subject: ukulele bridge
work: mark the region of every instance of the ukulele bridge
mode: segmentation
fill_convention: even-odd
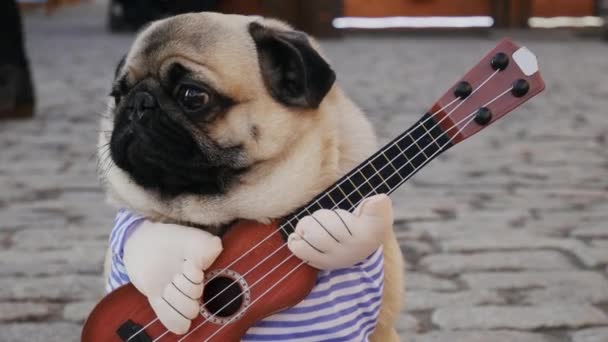
[[[218,269],[207,274],[208,279],[211,279],[204,289],[200,314],[208,321],[218,325],[222,325],[239,319],[243,316],[250,304],[251,300],[250,288],[249,285],[242,275],[235,271]]]

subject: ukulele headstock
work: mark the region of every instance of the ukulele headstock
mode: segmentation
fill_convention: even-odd
[[[494,122],[542,91],[545,87],[543,80],[540,73],[536,56],[527,48],[518,46],[509,39],[503,39],[496,47],[487,54],[448,91],[433,105],[429,113],[433,113],[436,120],[450,138],[452,143],[456,144],[473,135],[488,125]]]

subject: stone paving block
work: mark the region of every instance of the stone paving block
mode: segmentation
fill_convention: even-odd
[[[433,247],[428,243],[423,242],[419,241],[400,241],[401,248],[404,254],[409,254],[417,256],[417,257],[431,253],[433,251]]]
[[[546,237],[535,235],[531,235],[525,232],[518,232],[509,234],[502,234],[498,240],[495,235],[487,235],[475,237],[458,238],[447,240],[441,242],[442,249],[447,252],[470,252],[492,250],[514,250],[537,249],[556,249],[572,253],[582,262],[589,267],[595,267],[600,265],[603,261],[596,253],[592,252],[586,244],[576,239]]]
[[[62,227],[66,226],[67,222],[66,218],[60,213],[38,212],[27,209],[10,208],[4,209],[0,213],[0,230],[8,230],[12,231],[26,227],[34,226],[47,228]]]
[[[12,324],[0,324],[0,341],[13,342],[76,342],[80,341],[81,326],[76,324],[62,323],[14,323]]]
[[[593,227],[582,228],[574,230],[571,235],[576,237],[589,238],[608,238],[608,224],[606,225],[601,225]]]
[[[521,303],[526,304],[544,304],[549,302],[572,303],[585,303],[600,304],[608,302],[608,292],[605,286],[579,286],[575,288],[574,285],[550,285],[545,288],[534,288],[520,291],[521,299]]]
[[[395,325],[395,329],[399,332],[420,331],[421,327],[420,323],[417,318],[411,315],[407,314],[402,314],[397,320],[397,321]]]
[[[63,276],[40,277],[36,278],[29,277],[27,278],[21,277],[4,277],[0,278],[0,300],[69,300],[92,299],[99,299],[103,293],[103,282],[101,276],[78,275],[67,275]]]
[[[93,227],[88,225],[66,226],[61,229],[30,228],[20,230],[13,235],[13,247],[21,250],[62,249],[81,248],[85,245],[89,245],[103,249],[102,244],[107,247],[109,234],[112,227],[110,225],[103,227],[104,226]]]
[[[411,225],[410,234],[418,237],[427,236],[442,242],[445,239],[465,239],[469,237],[475,237],[491,235],[508,235],[513,233],[513,231],[506,222],[495,223],[491,225],[486,222],[474,220],[476,221],[469,221],[466,223],[456,223],[452,221],[448,225],[444,222],[437,222],[433,221],[427,222],[416,222]]]
[[[106,244],[98,243],[96,244],[86,243],[81,246],[58,250],[48,250],[24,252],[16,249],[0,252],[0,275],[7,276],[14,275],[53,275],[75,273],[101,273],[105,252]]]
[[[428,310],[442,307],[457,306],[474,306],[492,304],[504,304],[506,300],[495,291],[481,290],[470,290],[458,292],[445,292],[423,291],[413,291],[407,291],[404,302],[404,306],[407,311]]]
[[[416,272],[407,272],[406,275],[406,281],[405,281],[407,290],[414,290],[418,289],[429,290],[454,290],[458,289],[457,283],[452,280],[439,278],[434,276],[422,273]]]
[[[49,316],[51,313],[50,305],[26,302],[0,302],[0,322],[15,321],[40,320]]]
[[[461,254],[436,254],[427,256],[420,260],[420,265],[424,267],[432,273],[448,276],[479,271],[502,270],[546,270],[573,269],[574,267],[570,261],[563,255],[558,252],[552,251],[518,251],[516,252],[496,252]]]
[[[574,292],[583,287],[593,287],[600,291],[608,292],[608,281],[601,273],[590,271],[547,271],[543,272],[491,272],[464,274],[461,277],[468,286],[472,288],[489,289],[502,289],[506,290],[513,289],[522,289],[545,288],[559,286],[570,288]]]
[[[594,239],[590,241],[590,245],[593,247],[600,249],[608,249],[608,239]]]
[[[452,329],[456,330],[469,329],[514,329],[521,330],[551,328],[580,328],[597,325],[608,325],[608,318],[603,312],[592,306],[581,304],[577,305],[569,304],[548,304],[537,306],[492,306],[470,307],[449,307],[437,309],[432,316],[433,323],[445,329]]]
[[[604,342],[608,341],[608,326],[603,328],[593,328],[585,329],[571,333],[572,342]]]
[[[88,316],[91,312],[98,301],[81,301],[77,302],[69,303],[64,307],[62,315],[63,318],[68,321],[78,323],[83,323]]]
[[[403,341],[408,342],[551,342],[552,340],[548,337],[541,334],[524,332],[510,331],[503,331],[499,330],[493,331],[485,331],[475,330],[473,331],[466,331],[432,332],[418,335],[412,334],[407,334],[403,335]]]

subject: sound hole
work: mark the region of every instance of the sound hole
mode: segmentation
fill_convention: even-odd
[[[205,287],[203,295],[203,302],[207,310],[212,314],[221,317],[226,317],[234,315],[241,307],[243,301],[242,290],[238,283],[234,279],[227,277],[217,277],[209,282]],[[220,296],[216,296],[221,292]]]

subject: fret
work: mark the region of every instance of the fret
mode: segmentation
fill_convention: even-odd
[[[413,137],[419,141],[420,145],[424,146],[424,150],[422,152],[426,160],[428,160],[430,156],[434,155],[432,154],[437,151],[436,145],[434,145],[432,136],[428,134],[426,129],[423,125],[419,125],[412,133]]]
[[[350,206],[349,208],[353,208],[354,206],[354,205],[350,200],[349,196],[343,191],[343,187],[339,186],[337,186],[331,191],[339,190],[342,195],[343,195],[344,199]],[[342,201],[340,208],[343,209],[344,207],[344,201]]]
[[[390,177],[394,174],[398,175],[398,170],[392,162],[388,159],[384,153],[380,152],[378,156],[372,160],[370,163],[375,172],[375,176],[371,178],[373,183],[377,184],[377,193],[388,193],[392,187],[387,182]]]
[[[295,222],[293,222],[287,221],[280,225],[280,227],[283,232],[288,234],[294,231],[295,231]]]
[[[359,168],[359,171],[365,181],[365,184],[360,186],[361,190],[362,193],[369,194],[369,193],[374,191],[376,185],[371,182],[371,179],[375,173],[375,172],[371,164],[372,163],[365,163],[364,166]]]
[[[363,198],[367,197],[370,192],[373,188],[367,181],[367,177],[363,174],[362,169],[356,169],[356,171],[352,173],[349,178],[355,187],[358,194]]]
[[[422,165],[426,162],[427,158],[424,156],[413,142],[414,142],[413,138],[409,135],[406,134],[397,144],[397,145],[404,154],[413,168],[413,169],[417,169],[418,167]]]
[[[326,208],[327,209],[334,208],[336,205],[335,201],[330,197],[328,193],[326,193],[318,198],[316,202],[318,204],[319,204],[320,209]]]
[[[392,161],[391,164],[398,170],[398,174],[391,174],[387,180],[387,183],[391,188],[397,185],[400,181],[408,176],[414,169],[414,168],[409,159],[403,154],[401,150],[396,143],[395,145],[389,148],[384,150],[383,153],[388,160]]]
[[[370,165],[374,171],[373,175],[370,178],[370,182],[374,184],[374,192],[377,193],[384,193],[388,190],[385,189],[386,185],[380,173],[376,167],[374,166],[373,159],[370,164]]]
[[[327,192],[323,197],[327,197],[331,203],[331,208],[336,208],[338,207],[338,203],[331,197],[331,192]]]
[[[365,196],[361,193],[358,185],[356,185],[353,179],[355,177],[349,177],[348,182],[353,186],[352,190],[353,189],[348,195],[349,196],[355,192],[363,197]],[[354,179],[359,181],[361,180],[359,179]]]
[[[365,197],[364,195],[360,193],[357,189],[357,187],[350,178],[350,176],[346,176],[347,180],[346,178],[344,182],[341,182],[340,186],[344,191],[344,192],[348,198],[349,198],[352,203],[357,203],[360,199]]]
[[[381,171],[385,182],[387,182],[390,177],[396,174],[400,180],[401,179],[400,174],[402,171],[401,167],[403,166],[404,157],[402,155],[398,154],[389,158],[389,150],[386,150],[379,154],[387,163],[386,167]],[[405,160],[406,164],[410,161]]]
[[[435,122],[435,120],[431,119],[426,120],[424,117],[423,119],[427,121],[423,121],[422,127],[424,128],[426,135],[432,138],[430,141],[436,147],[435,152],[442,148],[439,142],[442,137],[446,135],[439,127]]]
[[[411,131],[410,135],[409,135],[412,141],[413,142],[409,144],[414,144],[418,149],[419,150],[415,152],[420,156],[424,156],[423,157],[428,160],[429,159],[429,155],[433,155],[431,154],[427,155],[426,151],[424,150],[427,150],[428,142],[429,141],[425,140],[426,136],[423,125],[419,125],[418,127]],[[419,143],[422,143],[420,144],[424,147],[421,147]]]
[[[451,146],[450,138],[448,136],[435,122],[435,120],[431,119],[424,125],[430,128],[428,128],[434,138],[435,136],[436,143],[438,147],[443,152],[447,150],[446,146]]]

